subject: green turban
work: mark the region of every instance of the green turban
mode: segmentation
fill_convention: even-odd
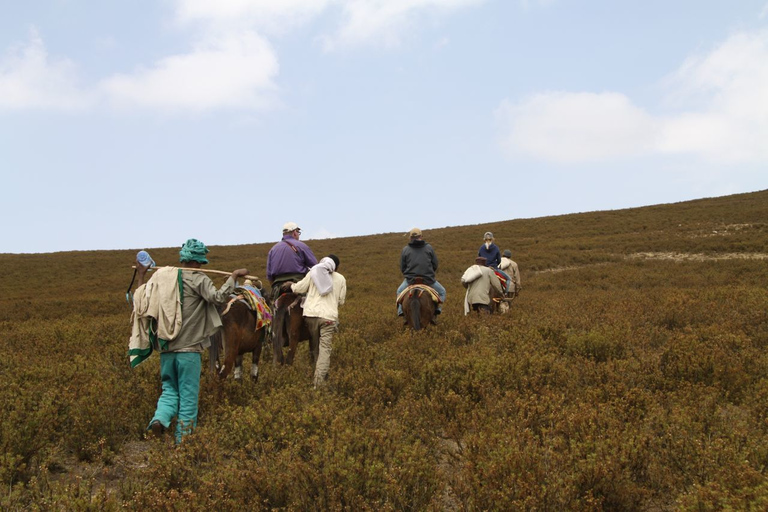
[[[179,253],[180,255],[180,262],[197,262],[203,264],[209,263],[205,256],[209,251],[205,245],[205,244],[195,239],[188,239],[183,245]]]

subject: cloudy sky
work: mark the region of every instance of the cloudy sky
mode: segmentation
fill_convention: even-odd
[[[193,237],[214,246],[278,240],[283,222],[296,221],[306,239],[406,231],[577,212],[623,208],[768,189],[768,3],[764,0],[648,0],[641,2],[541,0],[32,0],[0,0],[0,168],[2,183],[0,252],[50,252],[68,250],[171,247]]]

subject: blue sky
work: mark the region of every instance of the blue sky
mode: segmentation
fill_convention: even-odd
[[[764,0],[717,1],[411,0],[160,0],[150,1],[0,0],[0,170],[3,184],[1,252],[48,252],[71,250],[171,247],[195,237],[212,246],[277,241],[284,222],[298,222],[306,239],[407,231],[410,227],[433,228],[663,203],[768,189],[768,2]]]

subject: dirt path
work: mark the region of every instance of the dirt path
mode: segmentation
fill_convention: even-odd
[[[712,254],[690,253],[664,252],[641,252],[623,256],[625,260],[660,260],[681,262],[688,261],[698,262],[709,261],[734,260],[768,260],[768,253],[730,253]],[[589,267],[596,267],[609,265],[613,262],[602,262],[598,263],[553,268],[533,272],[534,274],[549,273],[555,273]]]

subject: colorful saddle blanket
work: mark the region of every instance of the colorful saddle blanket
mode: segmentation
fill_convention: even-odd
[[[272,320],[272,313],[266,301],[262,296],[258,289],[247,286],[235,288],[230,300],[221,316],[224,316],[229,310],[233,302],[238,301],[245,303],[252,311],[256,312],[257,318],[256,330],[260,329],[271,324]]]
[[[407,287],[399,294],[396,300],[396,304],[401,304],[405,296],[415,290],[419,289],[428,292],[435,303],[440,303],[440,299],[438,293],[434,289],[427,285],[421,284],[415,284]]]
[[[503,289],[506,290],[507,288],[507,280],[503,274],[498,271],[494,269],[495,274],[498,278],[500,282]]]

